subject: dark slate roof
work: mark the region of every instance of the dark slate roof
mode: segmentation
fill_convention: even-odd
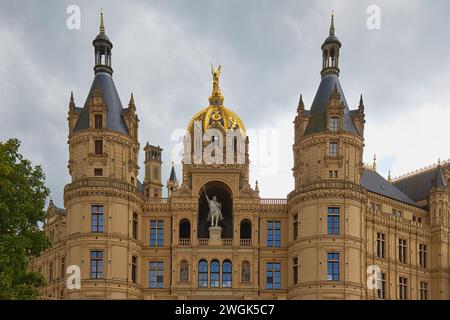
[[[376,172],[368,169],[365,169],[361,177],[361,185],[369,191],[375,193],[379,194],[398,201],[415,206],[415,202],[409,197],[401,191],[395,186],[387,181],[386,179]]]
[[[138,178],[137,181],[137,189],[138,193],[139,193],[143,194],[144,192],[144,188],[142,183]]]
[[[324,42],[323,45],[330,43],[336,43],[340,45],[341,43],[338,38],[334,35],[331,35],[327,37]]]
[[[54,210],[55,214],[64,215],[66,215],[66,209],[61,208],[54,206]]]
[[[170,181],[174,181],[176,182],[177,180],[175,170],[173,164],[172,167],[170,175],[169,180]]]
[[[439,166],[436,170],[435,176],[434,177],[431,183],[433,188],[434,187],[440,188],[443,187],[447,187],[447,182],[443,173],[441,166]]]
[[[81,112],[80,117],[74,129],[74,132],[89,128],[89,114],[88,105],[93,95],[94,89],[97,88],[101,89],[105,101],[108,109],[106,123],[106,128],[110,130],[120,132],[128,135],[129,132],[125,122],[122,117],[123,111],[122,105],[111,75],[104,72],[98,72],[95,76],[90,90],[83,108]]]
[[[326,107],[330,100],[334,88],[336,87],[341,97],[341,101],[344,105],[344,130],[353,133],[357,133],[357,130],[354,124],[344,93],[340,84],[338,75],[334,74],[328,74],[323,77],[321,81],[310,110],[310,114],[311,118],[305,131],[305,135],[326,131],[327,126],[326,111]]]
[[[401,180],[395,182],[394,185],[401,190],[406,194],[413,200],[418,201],[428,199],[429,193],[432,186],[432,181],[437,177],[443,181],[437,183],[446,183],[445,179],[442,173],[442,171],[440,168],[441,173],[437,172],[439,168],[433,168],[435,169],[425,171],[420,173]],[[440,178],[440,173],[442,175]]]

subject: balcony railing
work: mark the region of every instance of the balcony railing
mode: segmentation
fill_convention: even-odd
[[[240,242],[240,246],[251,246],[252,244],[252,240],[250,239],[241,239]]]
[[[207,246],[209,242],[209,239],[207,238],[199,238],[198,240],[198,244],[201,246]]]
[[[233,244],[233,239],[222,239],[222,244],[225,246],[232,246]]]
[[[260,202],[262,204],[273,204],[280,205],[287,204],[287,199],[277,199],[273,198],[275,199],[261,199]]]
[[[189,246],[191,243],[191,239],[189,238],[180,238],[179,241],[179,245],[185,246]]]

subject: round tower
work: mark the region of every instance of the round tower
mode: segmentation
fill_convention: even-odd
[[[116,298],[120,299],[141,297],[139,284],[143,281],[137,272],[142,234],[136,224],[141,220],[141,210],[143,198],[138,180],[138,160],[139,144],[137,138],[138,119],[135,113],[134,100],[131,96],[129,107],[123,108],[112,78],[111,51],[113,45],[106,35],[103,20],[103,13],[101,13],[100,31],[93,42],[95,58],[95,76],[84,106],[77,108],[72,94],[69,106],[69,134],[68,138],[69,152],[69,162],[68,166],[71,182],[65,186],[64,200],[67,211],[67,266],[79,266],[81,274],[81,289],[66,290],[65,298]]]
[[[321,81],[310,110],[306,110],[301,96],[295,121],[294,164],[293,173],[295,180],[295,190],[288,197],[290,224],[294,230],[290,235],[290,265],[296,268],[297,275],[289,277],[290,296],[295,299],[360,299],[365,297],[365,217],[366,195],[360,184],[360,180],[363,166],[362,159],[364,142],[363,133],[364,117],[362,99],[357,110],[350,111],[339,80],[339,56],[341,43],[335,34],[334,19],[332,14],[329,35],[322,45],[323,64],[321,74]]]

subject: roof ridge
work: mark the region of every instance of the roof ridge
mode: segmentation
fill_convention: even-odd
[[[440,166],[445,166],[450,165],[450,159],[447,159],[447,160],[432,164],[409,172],[403,175],[401,175],[393,179],[393,183],[396,183],[409,178],[431,171],[439,167]]]

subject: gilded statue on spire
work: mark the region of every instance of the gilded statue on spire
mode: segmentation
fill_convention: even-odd
[[[211,105],[212,105],[222,104],[224,100],[220,90],[219,83],[220,73],[221,69],[221,65],[220,64],[216,70],[215,71],[213,66],[211,63],[211,73],[213,77],[213,89],[210,97],[210,101]]]

